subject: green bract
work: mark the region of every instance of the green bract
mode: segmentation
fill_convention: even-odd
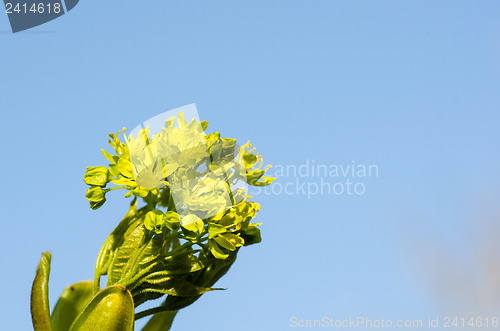
[[[261,242],[259,223],[250,223],[260,208],[246,192],[247,185],[262,186],[268,185],[275,179],[263,176],[269,167],[262,169],[262,158],[249,143],[239,148],[235,139],[221,138],[218,132],[206,134],[208,123],[194,120],[188,123],[180,111],[176,122],[176,117],[168,119],[161,130],[153,135],[147,127],[127,136],[123,128],[123,141],[118,137],[121,133],[109,135],[113,153],[101,150],[109,162],[107,166],[88,167],[83,179],[89,186],[86,195],[92,209],[99,209],[106,201],[106,194],[112,190],[123,189],[126,197],[132,197],[129,210],[104,243],[97,258],[93,284],[82,282],[67,288],[58,303],[50,321],[47,293],[50,253],[43,256],[33,289],[32,311],[35,330],[66,330],[71,324],[71,330],[89,330],[101,324],[112,330],[133,330],[133,319],[154,315],[144,330],[164,330],[169,328],[177,311],[193,303],[204,293],[215,290],[214,285],[231,267],[240,248]],[[165,300],[159,307],[136,313],[137,307],[143,303],[164,296]],[[101,290],[100,280],[103,275],[107,276],[106,288]]]

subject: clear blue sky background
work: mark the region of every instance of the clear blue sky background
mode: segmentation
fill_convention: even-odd
[[[486,314],[500,311],[499,301],[471,300],[482,292],[499,295],[498,269],[487,268],[498,261],[498,254],[478,267],[476,255],[496,252],[484,244],[498,219],[500,152],[500,3],[496,1],[216,1],[154,1],[137,3],[81,1],[73,11],[52,22],[23,33],[11,34],[6,14],[0,14],[0,108],[2,116],[2,230],[0,266],[2,330],[30,330],[29,291],[41,251],[49,250],[53,253],[50,293],[52,307],[66,285],[93,277],[93,265],[100,246],[125,212],[127,202],[120,191],[112,193],[103,209],[91,211],[84,196],[86,188],[82,178],[86,167],[106,164],[99,150],[107,147],[107,133],[133,127],[162,112],[195,102],[201,118],[210,122],[209,129],[244,142],[249,138],[268,163],[300,166],[308,161],[326,165],[377,164],[379,177],[351,179],[366,186],[364,195],[344,195],[264,194],[254,196],[263,208],[256,219],[263,222],[263,243],[242,250],[232,270],[217,284],[229,290],[209,293],[177,316],[173,330],[289,330],[291,317],[302,319],[365,317],[376,319],[423,319],[450,314]],[[319,183],[320,177],[298,178],[290,176],[279,178],[277,183]],[[498,280],[485,290],[479,286],[492,277]],[[346,179],[329,177],[322,180],[334,183]]]

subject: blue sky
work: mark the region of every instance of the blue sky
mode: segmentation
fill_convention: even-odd
[[[111,195],[103,209],[91,211],[84,196],[86,186],[82,179],[86,167],[106,164],[99,150],[107,147],[107,133],[134,127],[159,113],[195,102],[202,120],[210,121],[209,129],[244,142],[249,139],[269,164],[298,167],[309,161],[322,165],[377,164],[378,176],[349,179],[364,184],[365,194],[317,194],[309,198],[303,194],[254,194],[262,208],[257,219],[263,223],[263,243],[243,249],[231,271],[216,284],[229,290],[209,293],[177,316],[173,330],[291,330],[290,318],[307,319],[365,317],[373,319],[422,319],[477,315],[486,317],[500,310],[500,293],[497,237],[498,231],[500,108],[500,3],[493,1],[273,1],[217,1],[156,1],[138,4],[81,2],[71,12],[54,21],[25,32],[12,35],[6,15],[0,15],[0,104],[3,128],[2,252],[0,280],[4,299],[2,330],[30,330],[29,291],[41,251],[51,250],[53,256],[50,289],[52,307],[66,285],[92,277],[95,258],[103,241],[125,212],[127,203],[120,192]],[[276,184],[296,183],[345,182],[346,177],[279,177]]]

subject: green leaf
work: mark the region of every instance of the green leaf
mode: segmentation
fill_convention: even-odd
[[[218,259],[213,262],[209,267],[199,272],[201,273],[200,277],[196,280],[195,284],[199,286],[210,287],[214,285],[218,280],[226,274],[231,267],[235,261],[237,255],[237,251],[232,251],[227,258],[223,259]],[[163,304],[164,308],[163,309],[172,311],[175,310],[179,310],[188,306],[198,300],[201,296],[187,297],[181,297],[168,295]],[[136,316],[144,315],[141,313],[137,313]]]
[[[168,311],[157,313],[149,320],[147,324],[143,327],[141,331],[166,331],[170,330],[173,321],[178,311],[176,310],[174,311]]]
[[[132,296],[127,289],[118,285],[114,285],[106,288],[99,292],[89,303],[71,326],[70,331],[93,331],[97,330],[116,331],[134,331],[134,304]]]
[[[141,224],[141,220],[136,220],[136,222],[129,227],[123,236],[124,240],[120,244],[115,251],[111,264],[108,270],[108,285],[112,285],[120,281],[124,272],[128,267],[129,262],[134,254],[137,254],[138,249],[145,243],[145,227]]]
[[[51,319],[53,325],[54,331],[67,331],[77,317],[83,310],[93,297],[93,283],[90,281],[83,281],[67,287],[66,288],[61,295],[53,311]]]
[[[125,240],[127,231],[131,231],[136,228],[140,217],[143,214],[137,211],[137,199],[134,199],[131,203],[128,212],[120,222],[119,224],[108,237],[102,247],[97,258],[95,268],[95,281],[96,293],[99,289],[99,284],[100,276],[107,274],[114,257],[116,249],[121,246]]]
[[[141,293],[156,292],[156,293],[167,294],[174,296],[188,297],[191,296],[198,296],[207,292],[217,290],[222,290],[217,288],[212,288],[197,286],[191,283],[184,279],[180,278],[175,278],[163,284],[159,284],[157,287],[152,285],[141,290]]]
[[[109,175],[109,169],[103,166],[99,166],[97,167],[87,167],[87,170],[84,176],[84,180],[86,184],[95,186],[99,186],[104,187],[108,183]]]
[[[195,251],[185,251],[181,254],[176,256],[160,257],[161,261],[144,279],[144,282],[152,284],[157,284],[166,282],[179,275],[192,273],[202,269],[206,266],[194,254]]]
[[[50,317],[50,311],[48,295],[48,285],[50,270],[50,266],[51,256],[50,252],[44,252],[39,263],[33,284],[31,294],[31,313],[33,326],[35,331],[51,331],[53,329]]]

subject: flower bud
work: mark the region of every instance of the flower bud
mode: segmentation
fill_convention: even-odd
[[[99,167],[87,167],[87,170],[84,176],[84,180],[86,184],[96,186],[104,187],[108,183],[109,175],[109,171],[106,167],[102,166],[97,166]]]
[[[93,186],[88,189],[86,193],[86,197],[90,202],[90,207],[95,210],[102,206],[106,200],[104,190],[99,186]]]
[[[149,230],[153,230],[157,233],[161,233],[165,220],[164,213],[160,210],[157,209],[150,211],[146,214],[144,222],[144,226]]]

